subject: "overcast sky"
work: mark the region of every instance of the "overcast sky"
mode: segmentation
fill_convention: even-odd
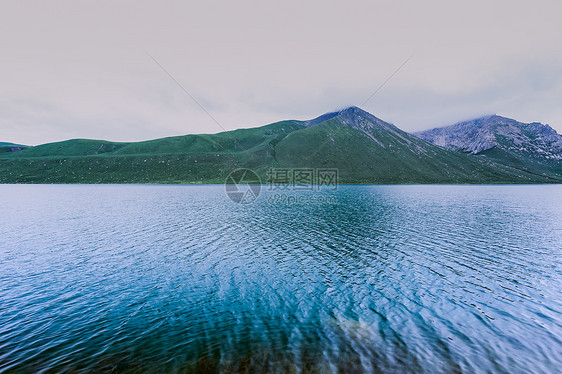
[[[211,133],[243,127],[254,127],[284,119],[307,119],[354,104],[405,130],[416,131],[494,113],[526,122],[541,121],[562,132],[562,2],[558,1],[315,1],[118,1],[0,1],[0,140],[33,145],[72,138],[89,138],[129,141],[192,133]],[[149,56],[153,56],[219,123],[214,122]],[[408,61],[369,102],[361,104],[410,57]]]

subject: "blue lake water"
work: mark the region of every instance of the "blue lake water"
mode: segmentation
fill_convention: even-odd
[[[295,204],[270,199],[272,192],[265,191],[252,205],[235,204],[226,197],[223,186],[67,185],[0,185],[0,373],[66,372],[175,373],[205,372],[342,373],[366,372],[397,373],[557,373],[562,366],[562,185],[519,186],[339,186],[337,191],[288,193],[308,197]]]

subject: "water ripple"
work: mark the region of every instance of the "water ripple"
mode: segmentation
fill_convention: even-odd
[[[556,372],[562,365],[562,257],[562,189],[558,186],[342,186],[334,193],[335,204],[270,205],[265,195],[251,205],[236,205],[227,199],[220,186],[0,186],[0,372],[122,372],[126,373],[167,372],[373,373],[497,373]]]

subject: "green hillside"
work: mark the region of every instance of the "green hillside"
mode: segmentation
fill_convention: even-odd
[[[478,157],[445,149],[409,134],[354,106],[341,111],[327,114],[311,121],[284,121],[257,128],[238,130],[209,135],[188,135],[131,143],[118,143],[106,141],[78,139],[41,145],[16,152],[0,154],[0,183],[222,183],[231,171],[243,167],[256,171],[265,182],[269,168],[309,167],[314,168],[338,168],[341,183],[542,183],[562,181],[562,177],[556,178],[540,175]]]
[[[6,142],[0,142],[0,154],[7,153],[17,152],[23,149],[29,148],[28,147],[28,146],[17,144]]]
[[[465,155],[445,150],[425,142],[397,129],[395,133],[384,131],[374,135],[380,144],[353,127],[342,127],[338,120],[334,119],[313,127],[289,134],[276,148],[276,159],[281,165],[291,167],[312,167],[316,168],[327,167],[339,169],[342,180],[354,183],[480,183],[507,181],[516,182],[531,181],[532,176],[495,165],[491,165]]]

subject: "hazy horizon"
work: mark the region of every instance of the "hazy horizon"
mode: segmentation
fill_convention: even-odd
[[[77,138],[135,141],[187,134],[208,133],[259,126],[286,119],[306,120],[353,104],[410,133],[496,113],[523,122],[542,122],[562,133],[562,109],[558,103],[562,93],[562,26],[557,18],[562,12],[562,3],[544,0],[532,4],[498,1],[493,4],[483,1],[456,4],[446,1],[415,2],[367,1],[338,2],[324,1],[265,3],[257,1],[189,3],[178,1],[65,2],[57,0],[48,2],[4,1],[0,7],[0,47],[3,51],[0,66],[1,89],[0,94],[0,141],[32,145]]]

